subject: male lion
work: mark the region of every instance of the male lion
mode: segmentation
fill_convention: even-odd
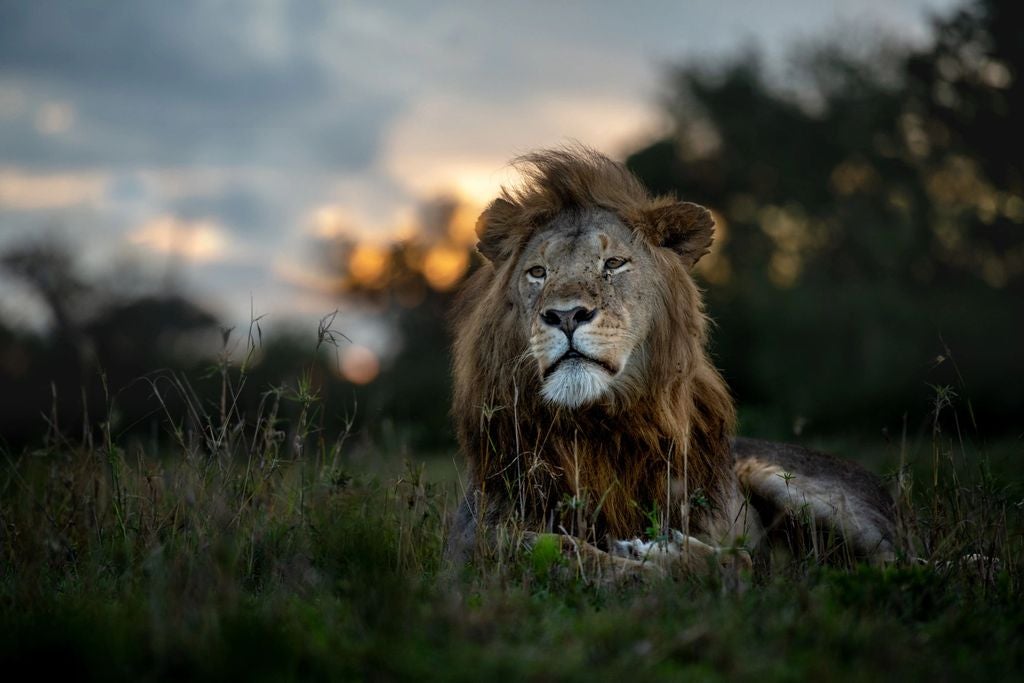
[[[464,285],[455,313],[453,412],[460,446],[469,464],[471,486],[454,522],[448,556],[462,562],[480,539],[493,539],[498,528],[519,530],[530,543],[542,532],[556,533],[562,551],[577,558],[584,570],[603,579],[678,569],[697,573],[750,564],[749,552],[779,518],[802,515],[839,532],[855,553],[874,559],[893,555],[893,502],[874,477],[851,463],[793,446],[730,438],[736,414],[728,389],[707,356],[707,322],[699,290],[688,272],[711,245],[714,221],[706,208],[667,197],[652,198],[628,169],[589,149],[574,147],[533,152],[515,162],[525,178],[520,187],[504,188],[477,223],[478,249],[487,261]]]

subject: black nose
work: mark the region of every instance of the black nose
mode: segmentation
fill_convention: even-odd
[[[547,324],[553,327],[557,327],[563,331],[570,339],[576,328],[593,320],[597,313],[597,309],[588,309],[582,306],[567,310],[548,309],[541,316],[542,320]]]

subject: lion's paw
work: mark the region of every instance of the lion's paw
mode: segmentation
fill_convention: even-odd
[[[742,548],[714,547],[676,530],[671,530],[667,537],[648,542],[637,538],[613,541],[610,550],[612,555],[644,562],[650,562],[666,568],[686,568],[692,571],[702,572],[702,567],[716,564],[722,569],[732,573],[750,571],[753,566],[749,553]]]
[[[649,561],[665,565],[677,563],[681,559],[694,555],[703,556],[709,556],[715,553],[714,548],[695,538],[687,536],[676,530],[671,530],[666,537],[647,542],[637,538],[627,540],[613,541],[611,549],[612,553],[618,556],[643,561]]]
[[[653,543],[647,543],[638,538],[628,540],[616,540],[611,542],[610,553],[615,556],[629,559],[640,560],[645,560]]]

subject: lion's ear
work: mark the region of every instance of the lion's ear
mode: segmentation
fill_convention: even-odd
[[[687,268],[693,267],[703,255],[708,253],[713,240],[714,221],[709,210],[702,206],[687,202],[679,202],[650,210],[647,215],[647,221],[653,240],[659,245],[673,250],[680,256]]]
[[[507,254],[509,238],[511,233],[512,219],[517,211],[515,205],[501,197],[493,201],[482,213],[476,222],[476,233],[479,239],[476,248],[485,258],[493,263],[499,263]]]

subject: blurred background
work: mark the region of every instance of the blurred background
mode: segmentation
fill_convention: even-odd
[[[652,188],[710,206],[718,222],[717,244],[697,269],[714,321],[713,354],[741,404],[741,432],[788,439],[926,431],[937,395],[958,400],[981,432],[1020,440],[1024,401],[1024,29],[1014,0],[727,1],[625,5],[582,3],[453,3],[0,1],[0,448],[15,452],[53,434],[90,434],[107,422],[115,433],[160,441],[167,424],[187,420],[185,395],[211,411],[224,410],[223,377],[231,365],[238,412],[255,411],[270,391],[284,398],[281,420],[299,412],[310,391],[322,398],[316,420],[326,435],[350,427],[358,451],[450,453],[447,310],[457,285],[481,262],[472,249],[475,216],[512,176],[507,160],[530,149],[577,140],[624,161]]]

